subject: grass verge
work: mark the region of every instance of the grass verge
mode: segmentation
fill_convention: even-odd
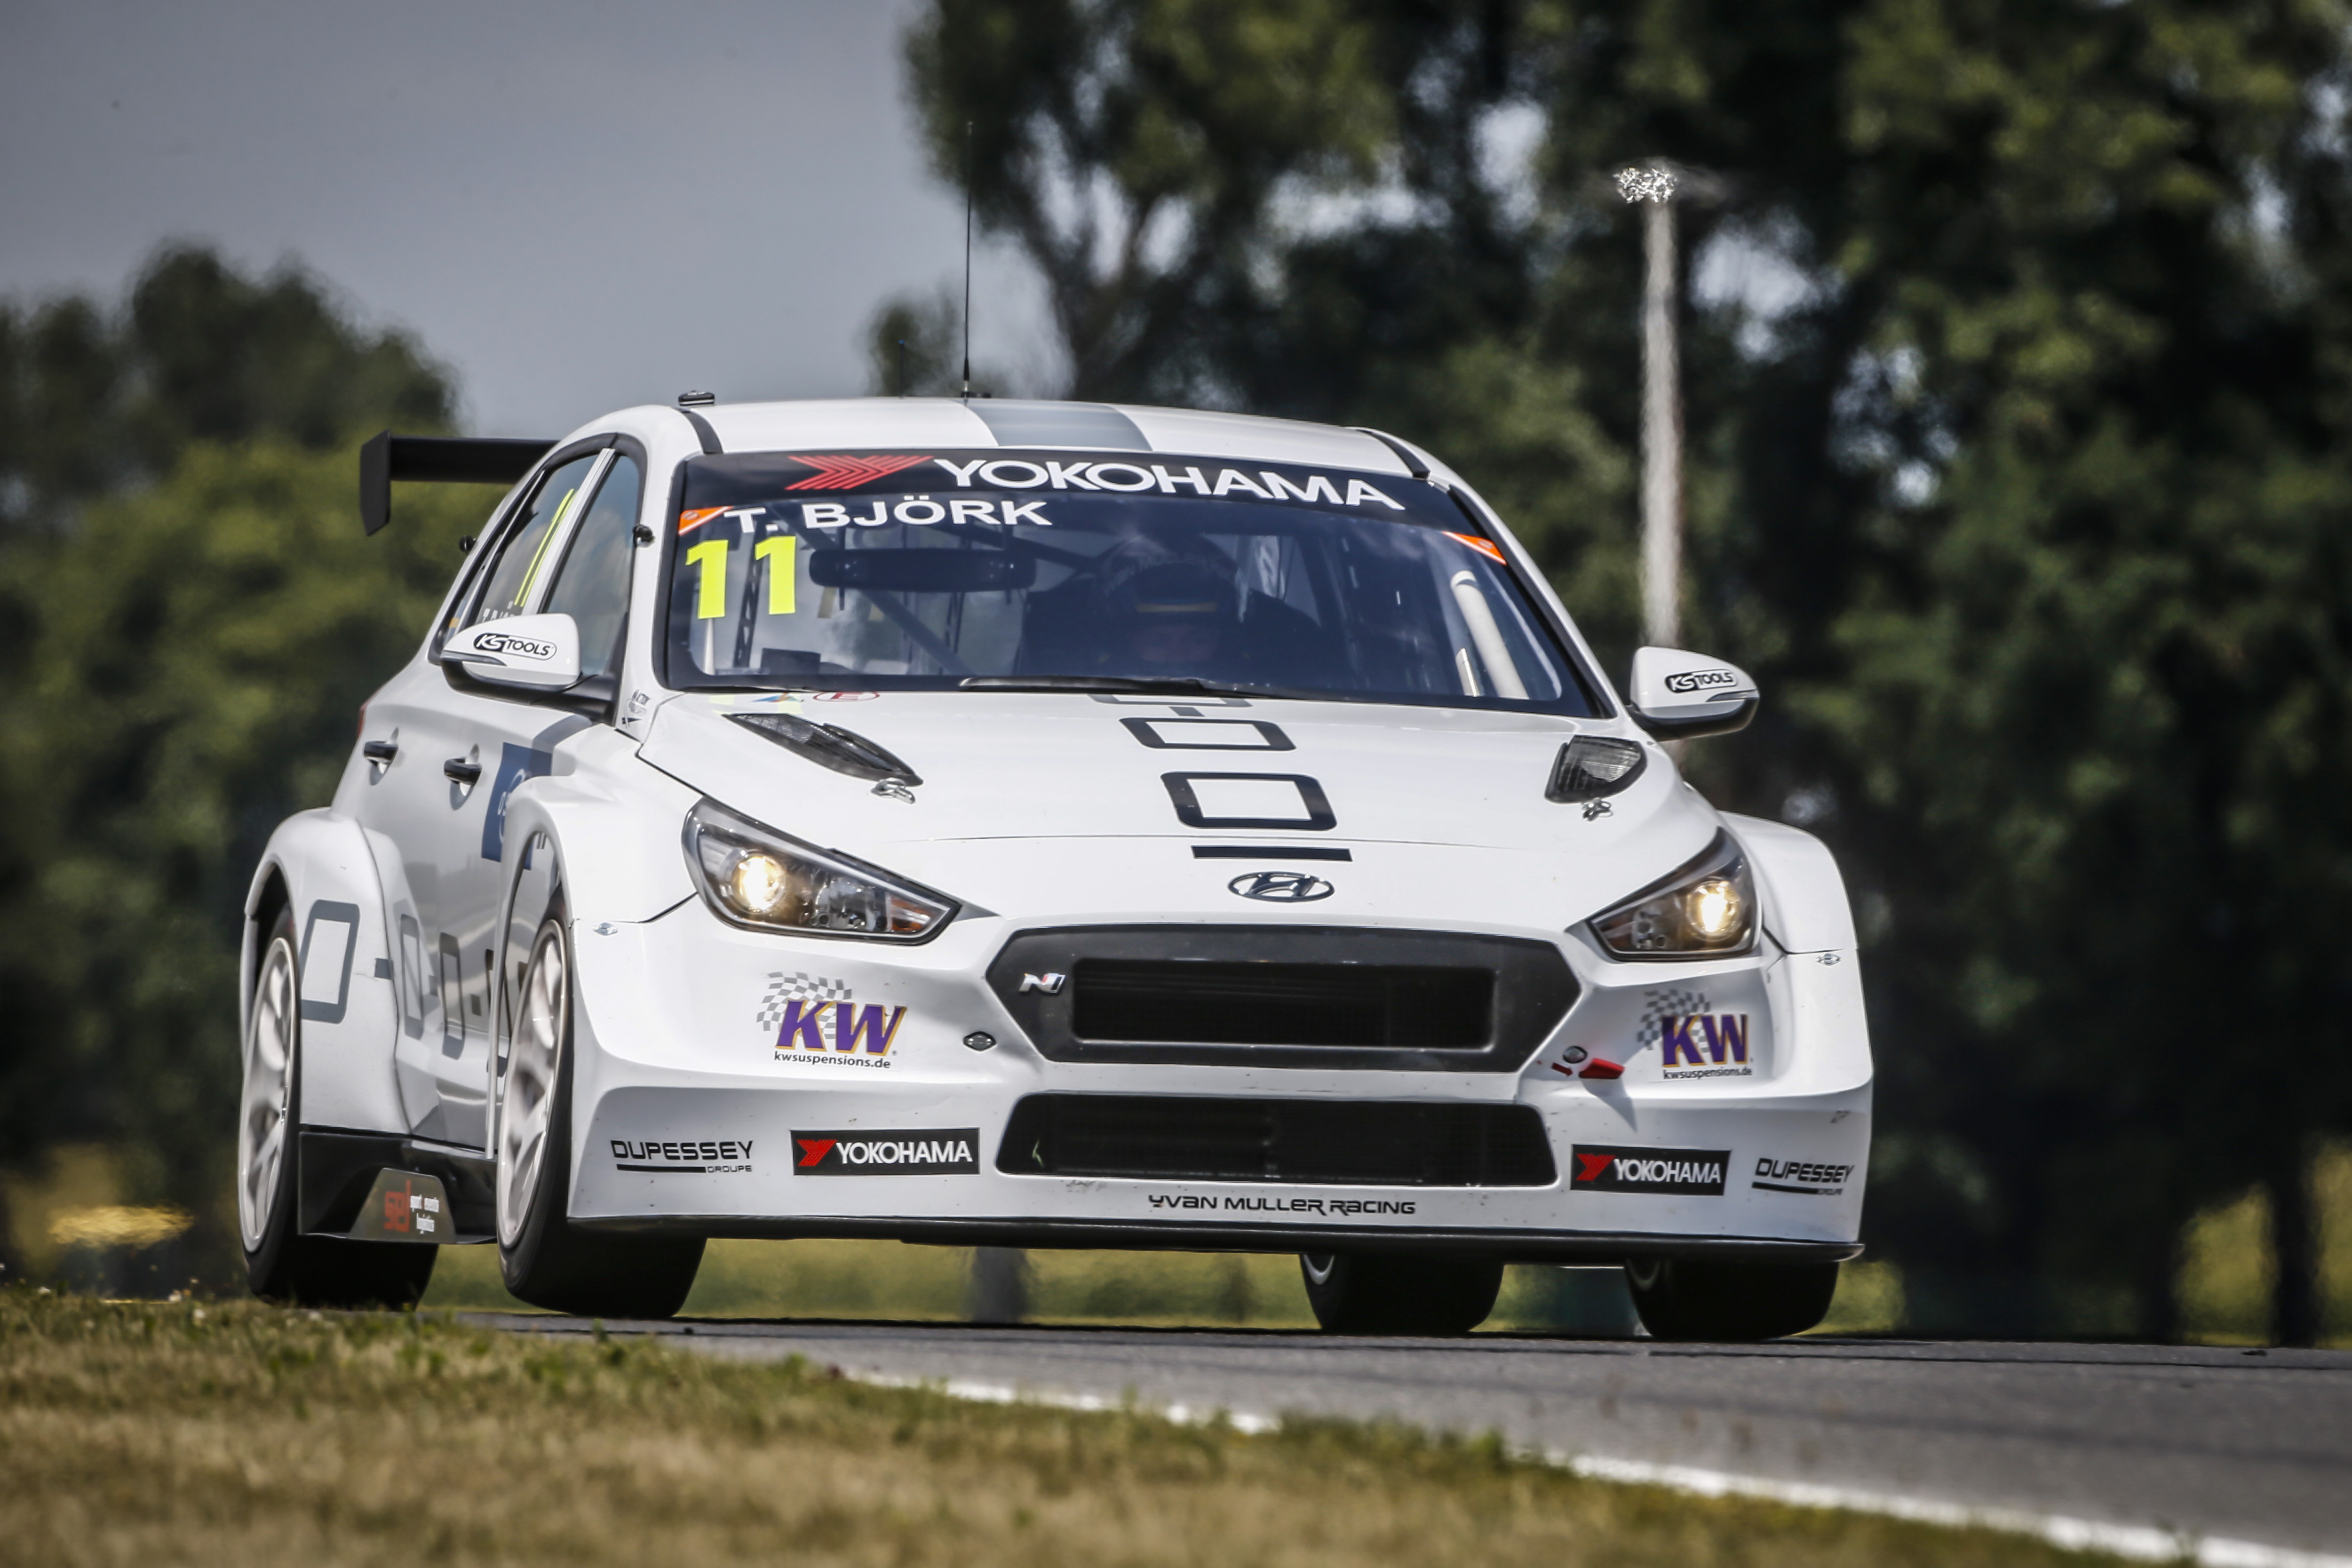
[[[55,1564],[561,1563],[565,1568],[659,1563],[1052,1568],[1158,1564],[1620,1565],[2012,1565],[2098,1561],[2012,1536],[1590,1481],[1509,1457],[1497,1441],[1433,1438],[1391,1427],[1318,1422],[1249,1437],[1220,1424],[1182,1426],[1149,1415],[971,1405],[929,1391],[873,1388],[804,1364],[746,1365],[634,1340],[564,1344],[478,1331],[435,1316],[328,1317],[241,1303],[113,1303],[8,1289],[0,1300],[0,1562]]]

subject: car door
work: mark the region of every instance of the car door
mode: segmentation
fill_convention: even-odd
[[[484,547],[484,557],[436,635],[434,658],[412,667],[370,702],[367,718],[371,740],[382,734],[396,750],[364,797],[362,823],[398,861],[390,890],[403,1028],[395,1051],[403,1099],[415,1135],[473,1149],[486,1148],[496,907],[506,848],[503,831],[506,802],[523,780],[552,772],[562,742],[593,721],[519,692],[476,682],[438,661],[438,646],[450,633],[482,621],[536,610],[600,481],[614,468],[615,454],[602,443],[555,454]]]
[[[538,614],[568,614],[579,629],[581,679],[575,694],[593,694],[605,705],[601,722],[614,717],[644,489],[643,464],[637,453],[624,446],[597,477],[593,502],[573,521],[557,550],[543,596],[533,606]],[[484,901],[478,910],[487,949],[499,946],[494,925],[522,865],[507,865],[503,824],[514,786],[559,763],[567,743],[592,727],[583,721],[542,731],[527,750],[502,753],[499,787],[486,807],[484,855],[489,854],[494,835],[502,840],[494,870],[475,892]],[[510,1031],[511,1019],[493,1020],[492,1054],[500,1050]],[[507,951],[527,950],[531,932],[512,932]],[[520,985],[520,965],[508,975],[510,994]],[[492,1072],[504,1069],[500,1058],[490,1063]]]

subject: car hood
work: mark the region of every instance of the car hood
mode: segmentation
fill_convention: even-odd
[[[1427,707],[1284,700],[1178,701],[1062,692],[893,692],[875,694],[681,694],[655,712],[640,753],[644,761],[734,810],[810,842],[847,852],[997,908],[1074,899],[1070,913],[1121,908],[1236,913],[1225,886],[1257,847],[1269,866],[1316,867],[1281,858],[1286,847],[1349,852],[1351,886],[1394,881],[1390,897],[1424,905],[1485,900],[1481,923],[1519,923],[1495,900],[1506,887],[1540,885],[1543,923],[1588,915],[1699,853],[1722,824],[1656,746],[1619,722]],[[1639,739],[1649,753],[1643,774],[1599,813],[1547,800],[1544,790],[1561,744],[1583,730]],[[920,782],[903,791],[826,767],[740,721],[776,713],[846,731],[904,762]],[[1140,870],[1166,859],[1184,873],[1170,887]],[[1060,892],[1042,893],[1032,884],[1048,868]],[[1229,852],[1195,866],[1194,847]],[[1041,840],[1068,847],[1041,857]]]

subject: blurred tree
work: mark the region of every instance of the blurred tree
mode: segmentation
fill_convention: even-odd
[[[939,0],[909,37],[916,100],[941,174],[959,178],[952,132],[975,121],[972,184],[983,221],[1019,238],[1049,280],[1081,395],[1156,395],[1395,427],[1443,451],[1513,516],[1605,649],[1631,647],[1636,242],[1597,174],[1654,154],[1727,174],[1734,196],[1690,231],[1703,289],[1686,337],[1694,637],[1756,668],[1776,697],[1755,732],[1693,753],[1717,799],[1814,826],[1841,850],[1864,920],[1882,1082],[1871,1238],[1907,1266],[1921,1321],[1979,1331],[2165,1331],[2175,1238],[2198,1205],[2256,1181],[2299,1191],[2312,1134],[2352,1121],[2352,1066],[2326,1047],[2345,994],[2343,887],[2351,873],[2352,585],[2344,535],[2352,361],[2346,14],[2338,4],[2051,7],[1999,0],[1811,0],[1762,10],[1721,0],[1360,0],[1308,13],[1330,40],[1276,98],[1264,156],[1229,153],[1264,100],[1240,92],[1183,144],[1194,159],[1265,172],[1205,250],[1071,245],[1106,193],[1133,193],[1117,138],[1045,131],[1068,124],[1191,125],[1201,88],[1147,66],[1149,26],[1176,6]],[[2282,1282],[2308,1281],[2308,1225],[2282,1221]],[[1197,8],[1234,37],[1290,11],[1240,4]],[[1193,308],[1126,310],[1133,276]],[[1526,184],[1506,153],[1515,137],[1539,148]],[[2283,1332],[2314,1321],[2308,1300],[2282,1300]]]
[[[961,391],[964,351],[962,306],[959,287],[944,285],[929,296],[909,292],[887,300],[871,320],[866,330],[868,391],[877,396],[956,396]],[[976,361],[971,368],[974,396],[1018,395],[1008,391],[1013,381],[1002,366]]]
[[[962,314],[959,294],[949,287],[927,298],[908,294],[890,300],[876,314],[867,331],[869,391],[877,396],[955,396],[961,388]]]
[[[968,165],[976,220],[989,231],[1013,235],[1045,280],[1050,314],[1068,358],[1071,396],[1138,398],[1181,374],[1181,345],[1221,270],[1244,264],[1277,199],[1343,176],[1370,176],[1391,103],[1371,75],[1371,31],[1345,0],[1295,0],[1280,6],[1241,0],[949,0],[919,17],[906,38],[918,119],[936,172],[961,187]]]
[[[163,483],[96,503],[39,561],[44,616],[19,679],[0,704],[13,743],[0,756],[0,781],[16,841],[37,847],[29,879],[0,904],[0,981],[9,995],[9,1034],[0,1065],[0,1132],[12,1163],[47,1143],[80,1137],[119,1142],[142,1196],[175,1201],[217,1225],[212,1201],[226,1185],[239,1061],[235,1004],[239,908],[266,836],[287,813],[327,802],[350,751],[356,711],[374,686],[413,651],[460,559],[457,540],[478,523],[486,496],[439,489],[404,500],[399,526],[370,540],[356,526],[349,452],[309,454],[278,440],[189,447]]]
[[[215,1259],[226,1243],[212,1200],[225,1187],[236,1075],[234,966],[243,887],[270,826],[288,811],[325,802],[348,749],[354,709],[421,634],[458,560],[455,541],[487,502],[460,493],[404,500],[400,528],[366,541],[354,516],[352,446],[373,427],[446,428],[450,384],[402,338],[362,334],[316,283],[290,268],[257,283],[199,250],[161,252],[117,314],[79,298],[0,311],[0,1166],[23,1167],[58,1142],[103,1139],[125,1152],[139,1195],[181,1202],[206,1221]]]
[[[449,376],[402,332],[367,333],[320,280],[290,265],[257,280],[240,274],[206,247],[173,244],[159,250],[132,284],[125,308],[113,313],[78,295],[25,307],[0,302],[0,532],[65,523],[79,502],[167,474],[185,444],[277,437],[315,450],[336,447],[362,428],[446,429],[455,411]]]

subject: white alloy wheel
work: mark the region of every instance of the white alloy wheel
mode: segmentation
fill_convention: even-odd
[[[524,975],[511,1047],[499,1099],[496,1149],[498,1215],[501,1246],[512,1248],[520,1240],[547,1165],[561,1053],[568,1026],[568,973],[561,923],[551,919],[540,928]]]
[[[243,1245],[248,1255],[260,1250],[280,1194],[282,1167],[289,1155],[289,1124],[299,1012],[296,957],[290,938],[281,935],[271,942],[257,974],[246,1044],[238,1135],[238,1211]]]

